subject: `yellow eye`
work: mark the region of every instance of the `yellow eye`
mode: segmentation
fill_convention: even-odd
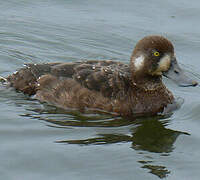
[[[159,56],[160,54],[157,50],[155,53],[154,51],[154,56]]]

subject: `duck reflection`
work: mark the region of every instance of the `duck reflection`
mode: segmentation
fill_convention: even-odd
[[[113,122],[113,126],[119,126],[123,124],[122,122],[127,122],[130,126],[130,122],[132,122],[131,126],[132,126],[130,135],[124,134],[98,134],[96,138],[92,138],[77,140],[62,140],[56,142],[58,143],[76,144],[81,145],[97,145],[117,143],[125,143],[130,142],[133,149],[139,151],[145,151],[157,153],[161,153],[161,155],[169,155],[167,154],[173,151],[174,147],[173,145],[176,140],[178,136],[182,134],[189,135],[188,133],[177,131],[170,129],[166,128],[167,123],[168,125],[169,120],[163,120],[157,117],[153,118],[135,120],[133,125],[133,121],[121,119],[116,120],[112,120],[109,125],[107,124],[106,126],[111,126]],[[141,168],[148,169],[150,173],[155,175],[160,178],[165,178],[170,172],[165,166],[155,165],[153,161],[137,161],[142,165]],[[87,121],[86,123],[85,126],[89,125]],[[95,124],[90,124],[91,126]]]
[[[169,155],[169,153],[173,151],[174,147],[173,145],[180,134],[189,135],[188,133],[173,130],[165,127],[169,124],[170,118],[155,116],[157,117],[134,119],[129,119],[115,118],[105,115],[87,114],[82,114],[79,112],[72,111],[67,113],[59,109],[55,108],[56,109],[51,109],[47,112],[41,112],[41,109],[35,110],[35,112],[40,113],[40,116],[36,116],[35,118],[49,122],[48,125],[59,128],[78,127],[104,127],[109,128],[126,126],[129,131],[128,133],[118,133],[115,130],[114,133],[105,133],[97,134],[96,137],[86,139],[66,140],[60,140],[55,142],[60,143],[83,145],[97,145],[119,143],[131,143],[131,148],[141,153],[144,151],[159,153],[162,155]],[[155,162],[151,161],[137,161],[141,164],[141,168],[148,169],[150,173],[154,174],[160,178],[165,178],[170,172],[165,166],[155,165]],[[59,116],[51,116],[56,114]],[[31,116],[27,114],[26,116]]]
[[[84,145],[88,145],[95,144],[93,145],[108,144],[126,142],[130,142],[132,143],[131,148],[135,149],[136,150],[143,150],[151,152],[162,153],[168,153],[172,151],[174,147],[173,146],[173,145],[176,140],[178,136],[182,134],[189,135],[188,133],[172,130],[165,127],[168,124],[169,120],[161,120],[157,117],[153,117],[155,118],[146,118],[142,120],[141,119],[137,120],[136,119],[133,125],[133,121],[121,119],[118,119],[110,120],[109,123],[103,122],[72,122],[59,122],[51,121],[52,123],[61,125],[70,126],[68,125],[87,126],[105,126],[109,127],[113,124],[112,128],[113,127],[125,125],[124,122],[128,123],[126,125],[130,125],[131,122],[133,127],[130,129],[131,133],[130,135],[122,134],[98,134],[96,138],[91,138],[79,140],[61,140],[56,142],[61,143],[75,144]]]

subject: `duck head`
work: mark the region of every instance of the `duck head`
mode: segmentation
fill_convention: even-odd
[[[171,79],[180,86],[196,86],[198,83],[190,78],[191,77],[186,76],[184,72],[180,67],[177,62],[174,51],[174,48],[171,42],[165,38],[161,36],[147,36],[140,40],[136,45],[131,57],[130,65],[133,78],[139,80],[147,78],[154,79],[159,79],[163,75],[168,78]]]

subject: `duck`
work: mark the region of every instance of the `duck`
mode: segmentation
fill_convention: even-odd
[[[61,62],[38,64],[26,64],[16,72],[4,78],[9,87],[13,87],[17,91],[32,96],[41,102],[45,102],[60,108],[67,109],[74,109],[85,112],[85,111],[90,110],[96,112],[107,112],[119,116],[153,116],[163,112],[167,106],[174,103],[175,99],[173,95],[166,87],[162,81],[162,77],[164,76],[172,80],[180,86],[185,87],[192,86],[196,86],[198,83],[185,74],[177,62],[173,44],[165,37],[158,35],[150,35],[143,38],[137,42],[131,56],[129,65],[127,64],[113,60],[85,60],[73,62]]]

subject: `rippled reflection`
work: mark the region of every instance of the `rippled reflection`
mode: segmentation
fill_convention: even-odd
[[[170,171],[165,168],[167,167],[155,165],[146,164],[141,167],[143,168],[151,170],[149,172],[153,174],[158,176],[159,178],[163,178],[167,177],[168,174],[170,174]]]
[[[159,116],[148,118],[125,119],[120,117],[112,117],[108,115],[88,114],[83,114],[79,112],[73,111],[65,111],[51,106],[47,106],[43,109],[34,109],[35,114],[30,114],[22,115],[34,118],[48,122],[48,126],[56,128],[83,127],[99,127],[116,128],[116,131],[110,131],[113,133],[104,133],[96,134],[96,137],[93,137],[85,139],[76,139],[72,140],[66,139],[57,140],[56,143],[72,144],[81,145],[101,145],[117,143],[131,143],[131,148],[139,152],[147,151],[148,152],[159,153],[164,156],[169,156],[174,148],[174,144],[179,135],[183,134],[186,135],[190,135],[187,133],[173,130],[166,127],[170,123],[170,118],[163,117]],[[170,172],[165,166],[161,165],[156,165],[154,161],[147,161],[137,161],[142,165],[141,168],[145,169],[149,169],[149,172],[161,178],[166,177]],[[126,125],[130,132],[126,133],[122,133],[117,131],[117,127],[121,127]],[[140,154],[143,155],[143,153]]]
[[[101,126],[114,127],[133,124],[135,126],[131,130],[131,135],[121,134],[97,134],[96,138],[83,139],[79,140],[61,140],[56,142],[62,143],[75,144],[84,145],[88,145],[95,144],[93,145],[108,144],[124,142],[131,142],[132,144],[131,148],[138,150],[143,150],[151,152],[162,153],[170,153],[173,149],[173,145],[177,138],[180,134],[184,134],[189,135],[188,133],[177,131],[172,130],[165,127],[169,121],[161,121],[156,117],[153,118],[148,118],[141,120],[135,119],[135,121],[128,119],[130,120],[120,118],[118,119],[113,119],[108,121],[98,122],[91,122],[87,121],[77,122],[70,121],[64,122],[50,120],[49,122],[63,126],[94,126],[98,127]]]

